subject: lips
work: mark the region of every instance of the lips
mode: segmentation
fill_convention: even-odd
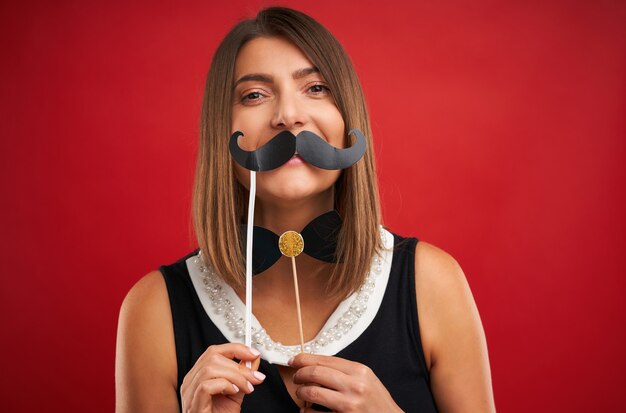
[[[293,155],[286,164],[287,165],[297,165],[306,163],[306,161],[297,154]]]

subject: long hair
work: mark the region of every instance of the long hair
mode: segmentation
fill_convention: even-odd
[[[373,256],[381,247],[379,228],[381,218],[370,124],[362,88],[348,56],[336,38],[316,20],[300,12],[288,8],[272,7],[260,11],[255,19],[245,20],[236,25],[226,36],[216,51],[207,77],[201,114],[201,126],[193,198],[193,218],[198,244],[206,260],[225,281],[234,287],[241,287],[245,278],[244,256],[241,246],[240,225],[245,221],[247,202],[247,190],[236,180],[228,148],[232,108],[235,60],[242,46],[251,40],[260,37],[283,37],[299,47],[315,66],[328,84],[348,131],[353,128],[359,128],[368,139],[368,150],[360,161],[343,171],[335,185],[335,207],[344,221],[338,239],[337,255],[339,260],[325,288],[329,295],[345,297],[360,287],[366,277]],[[344,143],[351,145],[350,139],[346,134]]]

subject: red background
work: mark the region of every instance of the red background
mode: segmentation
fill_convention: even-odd
[[[497,408],[502,412],[623,411],[626,363],[624,294],[626,115],[626,3],[618,1],[421,1],[404,4],[324,1],[283,3],[311,14],[334,32],[349,52],[361,78],[371,110],[386,224],[403,235],[414,234],[449,251],[463,266],[473,290],[487,333]],[[0,296],[2,411],[64,411],[111,412],[114,408],[114,351],[118,309],[127,290],[144,274],[178,258],[194,248],[188,216],[203,82],[213,51],[224,34],[240,18],[252,15],[267,1],[191,2],[181,5],[174,1],[40,2],[3,1],[0,5],[0,95],[1,275]]]

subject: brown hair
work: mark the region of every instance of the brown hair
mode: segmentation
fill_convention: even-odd
[[[360,287],[366,276],[373,256],[381,247],[379,228],[381,219],[370,126],[364,97],[359,81],[348,56],[333,35],[319,23],[305,14],[287,8],[273,7],[260,11],[255,19],[245,20],[236,25],[226,36],[215,53],[207,78],[201,115],[201,127],[193,199],[193,219],[199,246],[206,259],[228,284],[239,287],[243,285],[245,269],[239,229],[246,215],[247,192],[235,177],[228,148],[233,94],[234,70],[236,57],[241,47],[253,38],[279,36],[290,41],[302,50],[316,67],[329,86],[348,131],[353,128],[359,128],[368,139],[368,149],[361,160],[343,172],[335,185],[335,207],[344,221],[339,236],[337,253],[341,264],[337,264],[325,288],[329,294],[345,297]],[[346,144],[350,146],[350,138],[346,135]]]

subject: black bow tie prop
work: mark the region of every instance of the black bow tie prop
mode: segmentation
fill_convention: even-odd
[[[300,233],[304,243],[303,250],[304,253],[316,259],[324,262],[333,263],[337,262],[336,252],[337,242],[337,237],[341,228],[342,221],[337,211],[333,210],[319,216],[310,222]],[[255,226],[253,230],[253,275],[258,275],[269,268],[283,255],[279,246],[279,235],[263,227]],[[242,226],[242,236],[245,241],[245,226]]]
[[[314,258],[327,262],[336,262],[336,252],[337,238],[341,225],[341,220],[336,210],[321,215],[304,228],[302,232],[288,231],[279,237],[267,229],[253,226],[256,185],[256,173],[273,170],[288,162],[296,153],[308,163],[319,168],[329,170],[338,170],[348,168],[362,158],[367,148],[366,137],[357,129],[352,129],[348,134],[356,137],[355,143],[349,147],[344,149],[334,147],[321,137],[310,131],[302,131],[295,135],[289,131],[282,131],[262,146],[252,151],[246,151],[240,148],[237,140],[245,134],[239,130],[232,134],[229,141],[229,150],[233,159],[241,166],[250,170],[250,181],[248,211],[248,217],[245,234],[246,258],[246,303],[245,326],[245,344],[251,347],[252,301],[252,276],[268,269],[279,259],[281,254],[291,258],[299,328],[301,352],[304,352],[304,343],[295,257],[303,251]]]

